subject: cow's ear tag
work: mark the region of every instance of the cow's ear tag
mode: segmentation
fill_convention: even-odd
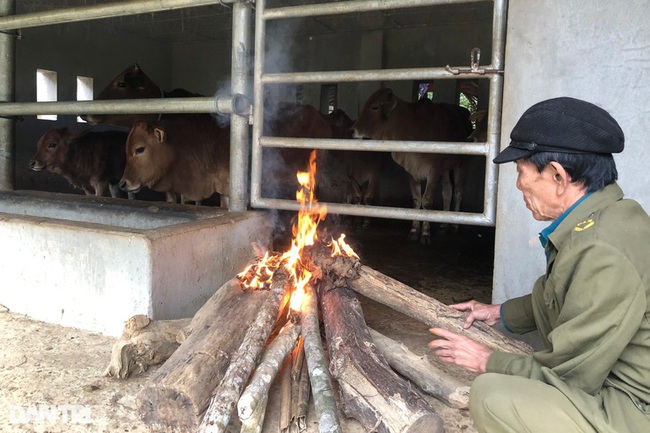
[[[159,128],[155,128],[154,131],[154,133],[158,141],[162,143],[164,141],[165,131]]]

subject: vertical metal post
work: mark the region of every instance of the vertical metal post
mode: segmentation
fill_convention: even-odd
[[[249,115],[239,115],[233,112],[231,116],[230,161],[230,194],[229,211],[247,211],[249,193],[248,188],[250,153]],[[252,10],[247,0],[234,1],[232,19],[231,88],[231,95],[241,94],[247,97],[249,101],[251,97],[250,86],[251,67],[250,59],[252,17]]]
[[[257,198],[261,197],[262,157],[262,149],[259,142],[263,127],[264,99],[264,87],[261,78],[264,73],[266,30],[266,21],[263,15],[265,8],[265,0],[256,0],[255,13],[255,38],[254,79],[253,135],[252,140],[252,157],[251,196]]]
[[[14,190],[15,162],[15,126],[13,118],[0,118],[0,190]],[[15,63],[15,37],[11,32],[6,33],[0,33],[0,103],[5,102],[14,102],[15,83],[14,79]],[[15,14],[15,0],[0,0],[0,16],[7,16]]]
[[[498,169],[492,161],[499,152],[499,148],[501,137],[500,128],[504,78],[502,74],[494,74],[490,79],[488,122],[488,139],[489,151],[486,155],[484,205],[484,212],[489,220],[493,222],[496,220],[496,212]],[[504,70],[504,65],[508,0],[495,0],[493,16],[493,33],[491,67],[498,70]]]

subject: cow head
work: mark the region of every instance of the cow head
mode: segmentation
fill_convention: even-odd
[[[37,150],[34,156],[29,162],[30,169],[37,171],[41,171],[46,169],[53,172],[58,172],[64,163],[68,152],[70,139],[72,135],[68,128],[57,128],[48,131],[40,137],[37,143]]]
[[[164,96],[161,90],[142,70],[137,63],[129,66],[112,80],[95,98],[95,100],[138,99],[143,99],[160,98]],[[122,126],[131,127],[136,120],[151,121],[158,119],[158,114],[119,115],[103,114],[91,114],[89,115],[81,115],[82,119],[91,124],[110,124],[118,126]]]
[[[168,144],[165,130],[159,124],[138,121],[134,124],[127,138],[126,145],[126,166],[119,185],[122,190],[135,193],[145,186],[155,190],[161,178],[165,176],[174,160],[173,149]]]
[[[354,137],[357,138],[382,139],[382,135],[381,131],[388,121],[391,114],[398,104],[398,99],[394,94],[392,90],[388,88],[383,88],[378,90],[368,98],[358,119],[352,126]]]
[[[354,122],[342,109],[337,109],[330,113],[324,116],[330,125],[332,130],[332,134],[333,138],[340,138],[345,139],[352,138],[352,126]]]

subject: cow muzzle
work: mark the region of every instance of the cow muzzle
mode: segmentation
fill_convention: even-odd
[[[84,115],[80,115],[80,118],[86,122],[91,125],[95,125],[103,123],[104,119],[104,117],[99,115],[88,115],[82,114]]]
[[[38,161],[34,159],[33,159],[29,161],[29,168],[34,171],[42,171],[44,168],[45,170],[45,164],[41,163]]]
[[[141,186],[140,184],[134,185],[129,183],[127,180],[121,179],[119,183],[119,187],[120,189],[129,193],[137,193],[141,190]]]

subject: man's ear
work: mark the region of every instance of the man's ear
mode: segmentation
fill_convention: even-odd
[[[549,164],[549,168],[554,181],[559,188],[561,188],[561,191],[565,190],[571,182],[571,177],[567,171],[565,170],[563,166],[555,161],[551,161]]]

